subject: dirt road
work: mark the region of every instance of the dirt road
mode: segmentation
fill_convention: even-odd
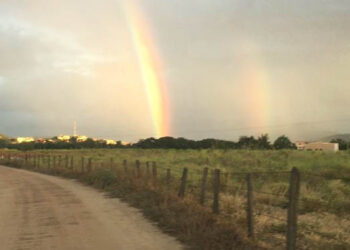
[[[74,181],[21,170],[8,168],[0,166],[0,250],[14,250],[37,249],[47,250],[51,249],[70,250],[91,250],[174,250],[183,249],[181,245],[173,238],[162,233],[135,209],[116,199],[105,198],[103,194],[89,187],[84,186]]]

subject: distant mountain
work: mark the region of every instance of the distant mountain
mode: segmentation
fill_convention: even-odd
[[[0,139],[8,139],[8,137],[2,134],[0,134]]]
[[[338,135],[334,135],[322,138],[322,139],[319,140],[324,141],[328,142],[334,139],[341,139],[345,141],[350,141],[350,134],[336,134]]]

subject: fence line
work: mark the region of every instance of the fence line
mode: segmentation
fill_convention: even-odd
[[[190,169],[186,168],[182,168],[182,174],[179,180],[174,173],[179,174],[180,168],[166,168],[162,166],[158,166],[155,161],[148,161],[142,164],[138,159],[132,164],[127,159],[123,159],[120,164],[115,162],[114,158],[110,158],[108,162],[98,162],[102,165],[98,166],[96,160],[82,156],[80,161],[76,158],[67,154],[63,155],[56,154],[48,155],[28,153],[23,154],[6,152],[0,152],[0,161],[11,164],[18,163],[18,167],[31,168],[40,171],[51,170],[53,174],[58,174],[62,171],[71,171],[76,174],[87,174],[102,167],[116,174],[123,174],[132,178],[143,179],[162,185],[166,185],[168,190],[174,187],[178,189],[178,197],[182,199],[186,197],[186,194],[192,191],[194,196],[198,195],[196,201],[206,207],[209,196],[212,201],[212,212],[219,215],[222,211],[221,200],[223,194],[227,193],[227,189],[231,188],[230,184],[235,184],[234,180],[228,177],[236,176],[245,183],[240,190],[240,194],[245,196],[246,208],[246,224],[247,236],[253,239],[256,238],[255,217],[261,215],[277,220],[286,224],[286,236],[285,245],[287,250],[292,250],[297,249],[298,221],[298,206],[300,191],[300,173],[297,168],[293,168],[292,171],[240,172],[222,172],[219,168],[212,171],[207,167],[203,168],[203,172],[195,171],[202,176],[195,182],[191,178]],[[284,195],[276,193],[261,191],[254,188],[255,176],[263,176],[272,174],[290,174],[288,194]],[[287,209],[284,219],[275,216],[270,213],[257,213],[259,199],[255,194],[269,195],[286,199]]]

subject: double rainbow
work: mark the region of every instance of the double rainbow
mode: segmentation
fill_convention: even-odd
[[[140,69],[148,100],[156,137],[168,136],[170,133],[169,119],[167,97],[165,89],[165,82],[161,75],[162,68],[151,34],[146,18],[142,14],[136,3],[132,0],[124,1],[125,10],[134,45],[137,56]]]

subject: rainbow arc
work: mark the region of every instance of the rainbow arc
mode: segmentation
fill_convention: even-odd
[[[131,0],[125,1],[125,10],[135,49],[138,59],[139,66],[141,73],[143,82],[146,92],[152,118],[156,137],[168,136],[170,133],[169,119],[167,97],[165,87],[165,82],[162,76],[162,67],[150,30],[148,23],[142,12],[135,2]]]

